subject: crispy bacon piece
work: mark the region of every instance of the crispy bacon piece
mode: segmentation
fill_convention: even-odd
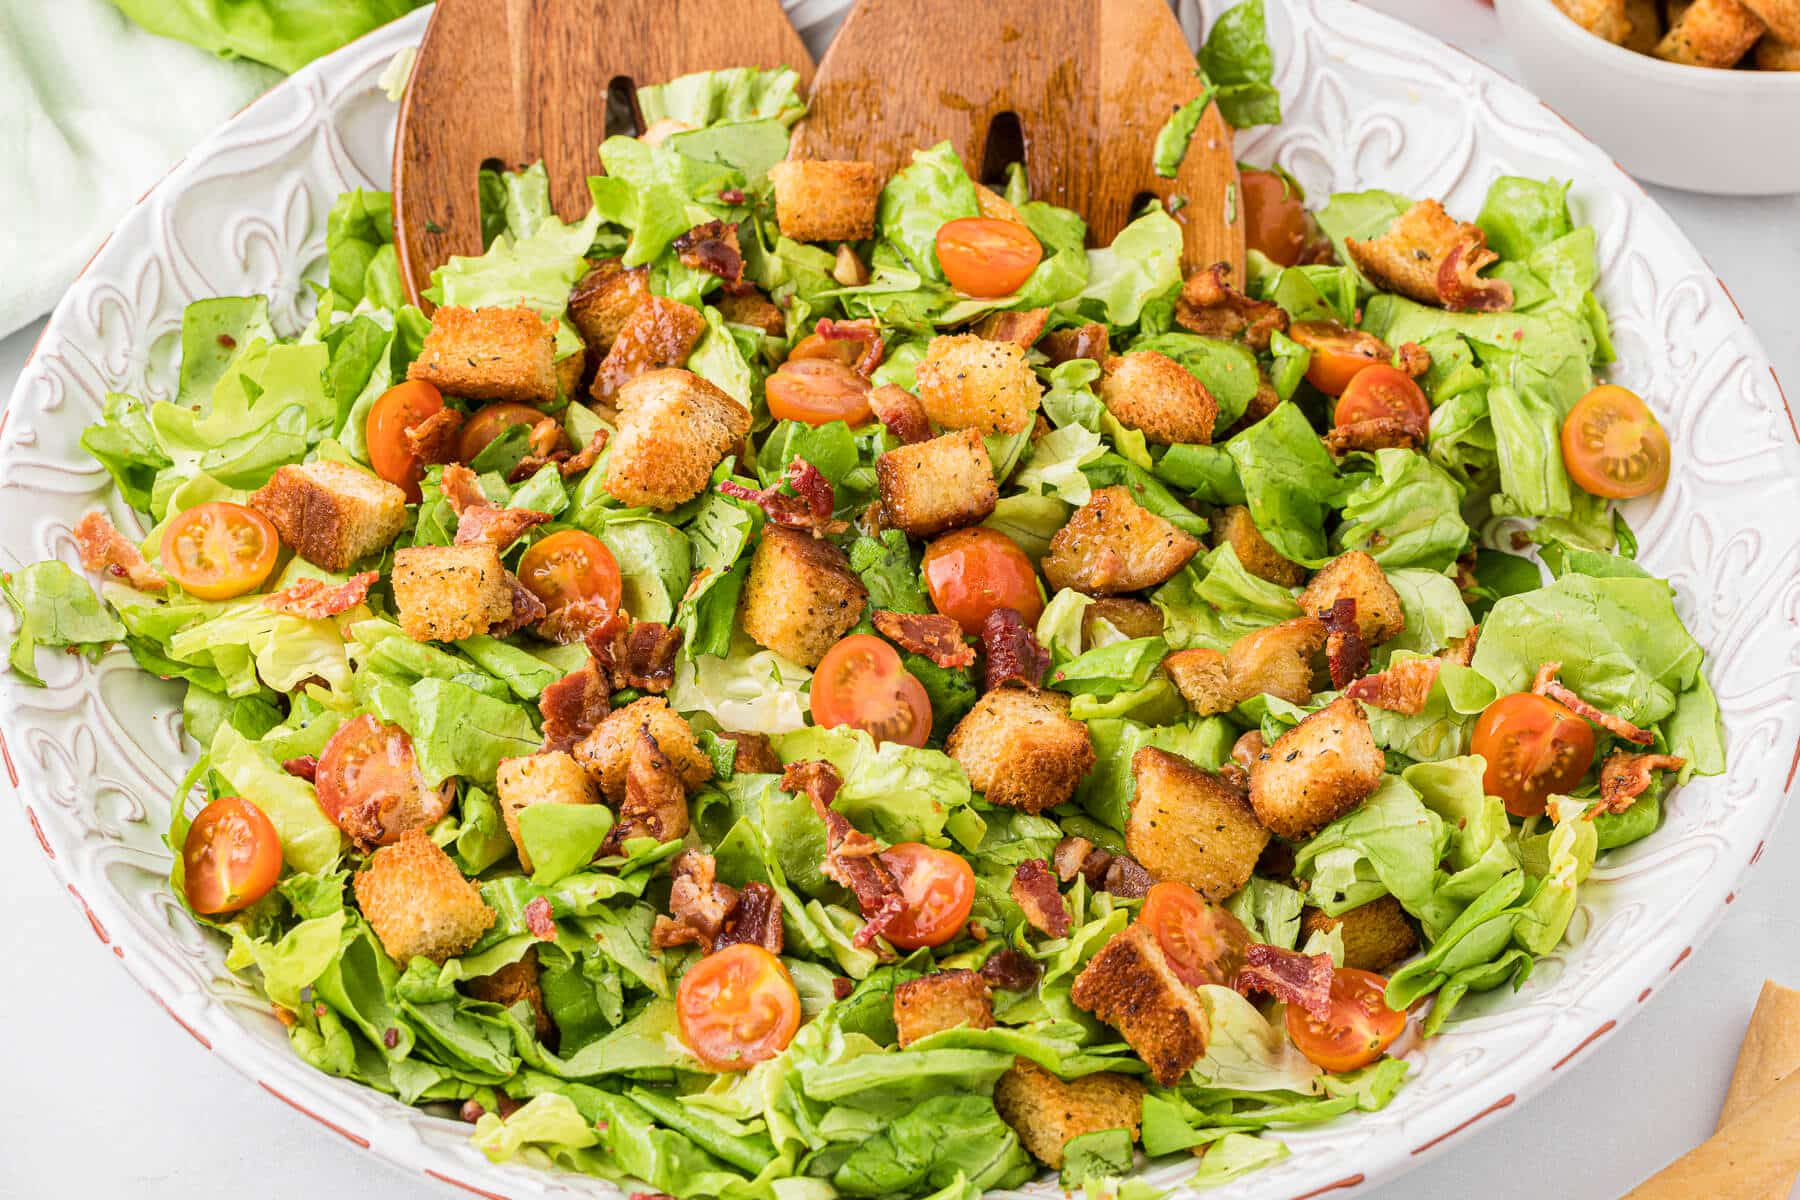
[[[610,432],[602,426],[596,430],[585,447],[559,463],[559,471],[564,478],[568,478],[592,467],[608,442]]]
[[[742,281],[743,264],[736,223],[713,220],[693,227],[674,238],[673,247],[680,262],[693,269],[708,272],[725,281],[727,285],[735,285]]]
[[[824,317],[815,325],[815,333],[824,341],[849,341],[860,342],[864,348],[857,361],[850,365],[866,379],[881,363],[885,353],[885,346],[876,321],[868,318],[842,321]]]
[[[1125,898],[1140,898],[1146,894],[1153,881],[1146,870],[1131,857],[1121,854],[1116,855],[1081,837],[1070,837],[1062,840],[1054,850],[1051,861],[1058,879],[1066,884],[1078,874],[1085,878],[1091,887]]]
[[[591,657],[587,662],[544,688],[538,699],[538,707],[543,719],[543,750],[568,752],[598,726],[610,712],[610,684]]]
[[[1320,617],[1327,630],[1326,649],[1329,670],[1334,687],[1341,689],[1368,670],[1370,659],[1356,620],[1356,603],[1353,597],[1345,597],[1335,601],[1330,609],[1321,613]]]
[[[528,448],[533,455],[547,456],[565,447],[567,440],[566,434],[560,422],[555,417],[545,416],[534,423],[528,438]]]
[[[584,599],[570,602],[549,613],[538,622],[535,632],[544,640],[563,645],[584,641],[589,633],[613,616],[613,609],[602,599]]]
[[[964,641],[960,626],[954,619],[938,614],[921,614],[903,613],[887,610],[875,610],[872,619],[876,629],[903,649],[924,656],[940,667],[951,669],[971,666],[975,660],[974,648]]]
[[[1382,672],[1357,679],[1344,689],[1345,695],[1384,710],[1413,715],[1422,711],[1444,660],[1439,658],[1405,660],[1393,662]]]
[[[440,481],[440,489],[454,512],[460,517],[470,509],[492,507],[491,503],[481,489],[478,478],[472,470],[458,462],[444,465]]]
[[[330,586],[317,578],[303,578],[288,588],[265,597],[262,602],[264,608],[286,615],[309,619],[322,619],[342,613],[365,601],[370,588],[379,578],[378,571],[369,571],[353,576],[341,585]]]
[[[530,529],[552,519],[552,514],[521,508],[484,506],[468,508],[461,517],[453,540],[456,545],[487,544],[503,551]]]
[[[1475,224],[1455,221],[1435,198],[1419,201],[1393,221],[1381,236],[1368,240],[1346,239],[1345,249],[1352,262],[1377,287],[1455,311],[1497,312],[1511,308],[1515,298],[1511,285],[1502,280],[1481,278],[1479,272],[1499,258],[1487,245],[1485,235]]]
[[[715,948],[715,940],[724,928],[726,920],[739,901],[739,892],[716,880],[716,861],[712,855],[690,847],[671,860],[672,882],[669,903],[672,920],[658,919],[652,934],[653,942],[659,949],[682,944],[700,944],[708,954]]]
[[[841,1000],[846,999],[854,993],[856,985],[854,981],[847,977],[837,976],[832,979],[832,986],[835,999]]]
[[[1462,637],[1453,639],[1438,657],[1447,662],[1466,667],[1471,665],[1478,643],[1480,632],[1480,624],[1472,626]]]
[[[529,435],[528,453],[521,457],[507,473],[507,481],[516,483],[531,477],[547,464],[562,464],[571,459],[566,433],[556,418],[546,416],[534,424]]]
[[[625,797],[619,808],[618,822],[609,833],[603,847],[605,853],[620,853],[626,840],[648,836],[660,841],[678,840],[688,833],[689,821],[685,791],[679,774],[648,729],[641,731],[627,762]]]
[[[283,761],[282,765],[284,772],[312,783],[316,780],[316,776],[318,761],[317,757],[312,755],[306,755]]]
[[[1055,365],[1079,359],[1086,359],[1102,362],[1111,353],[1107,327],[1098,323],[1090,323],[1075,328],[1057,330],[1042,336],[1039,346]]]
[[[972,331],[985,340],[1012,343],[1028,349],[1038,340],[1049,317],[1049,308],[1038,308],[1024,311],[1012,310],[991,313],[977,322]]]
[[[1431,356],[1428,350],[1416,343],[1406,341],[1400,345],[1396,357],[1396,365],[1402,372],[1415,379],[1423,375],[1431,366]]]
[[[1186,278],[1177,302],[1175,321],[1186,329],[1204,336],[1226,339],[1242,336],[1247,345],[1258,351],[1266,350],[1274,332],[1285,330],[1288,324],[1287,314],[1280,306],[1271,302],[1253,300],[1229,285],[1231,266],[1221,261]]]
[[[553,916],[552,907],[548,897],[538,896],[528,902],[523,911],[523,916],[528,929],[538,940],[553,941],[557,938],[557,929]]]
[[[1116,896],[1129,899],[1140,899],[1144,897],[1154,882],[1148,871],[1134,859],[1126,855],[1114,855],[1111,860],[1099,885],[1100,889]]]
[[[818,469],[805,459],[796,457],[788,463],[783,476],[783,482],[794,490],[794,496],[780,492],[780,485],[758,490],[728,479],[719,483],[716,488],[721,493],[756,504],[764,510],[770,521],[785,527],[810,532],[817,536],[840,533],[848,528],[848,522],[833,519],[835,492],[830,483]]]
[[[147,592],[162,592],[167,586],[162,575],[147,563],[137,546],[116,529],[104,513],[94,510],[82,517],[73,529],[81,562],[85,568],[121,579],[137,590]]]
[[[827,829],[827,853],[823,869],[827,876],[853,892],[866,923],[853,939],[855,944],[863,947],[880,935],[903,910],[904,902],[898,883],[879,857],[880,844],[854,828],[845,816],[830,807],[842,782],[838,770],[827,761],[811,760],[789,764],[783,772],[781,788],[791,792],[804,792]]]
[[[1598,812],[1623,813],[1651,786],[1653,770],[1680,770],[1687,764],[1681,756],[1658,754],[1639,754],[1616,750],[1607,756],[1602,765],[1599,783],[1601,803],[1585,815],[1591,820]]]
[[[489,634],[497,638],[504,637],[539,621],[546,616],[547,610],[542,600],[520,582],[510,571],[505,571],[506,581],[511,591],[512,611],[507,619],[490,627]]]
[[[1243,792],[1248,793],[1250,768],[1267,746],[1259,729],[1251,729],[1243,734],[1234,742],[1229,760],[1220,767],[1218,774],[1225,782]]]
[[[1001,990],[1020,992],[1029,991],[1036,983],[1042,972],[1038,964],[1022,952],[1011,947],[1006,947],[991,955],[977,973],[992,987]]]
[[[1009,890],[1012,898],[1022,909],[1029,924],[1043,934],[1055,938],[1067,936],[1071,923],[1067,906],[1058,888],[1056,876],[1052,874],[1044,860],[1030,859],[1016,866]]]
[[[733,773],[762,774],[778,774],[782,772],[783,766],[769,738],[759,733],[721,731],[719,736],[734,743]]]
[[[1251,943],[1247,949],[1244,963],[1233,980],[1233,987],[1241,994],[1259,991],[1272,995],[1289,1005],[1298,1005],[1317,1020],[1326,1020],[1330,1012],[1330,991],[1334,970],[1329,954],[1305,955],[1263,943]]]
[[[1096,850],[1094,843],[1084,837],[1070,836],[1061,840],[1053,851],[1051,862],[1058,879],[1063,883],[1069,883],[1079,874],[1084,874],[1084,867]]]
[[[1590,704],[1555,678],[1560,669],[1561,663],[1553,661],[1542,664],[1538,670],[1531,691],[1557,701],[1578,715],[1599,725],[1624,740],[1640,745],[1648,745],[1654,741],[1654,732],[1636,726],[1623,718],[1603,711]]]
[[[1425,425],[1408,417],[1383,416],[1332,427],[1323,438],[1328,448],[1337,457],[1353,451],[1373,451],[1385,448],[1420,449],[1426,444],[1428,431]]]
[[[460,411],[446,407],[439,410],[417,424],[404,429],[403,437],[412,454],[423,464],[445,464],[457,461],[460,436],[465,417]]]
[[[1038,687],[1050,665],[1050,655],[1039,643],[1032,629],[1026,626],[1019,611],[1001,606],[991,612],[982,625],[980,639],[985,659],[984,690],[991,690],[1009,683],[1022,683],[1031,687]]]
[[[912,444],[929,440],[932,436],[930,424],[922,404],[915,395],[896,385],[886,384],[872,390],[868,398],[870,406],[878,420],[902,443]]]
[[[590,391],[595,399],[610,405],[622,385],[648,370],[682,365],[707,329],[705,319],[695,307],[647,293],[624,320],[611,347],[601,361]]]
[[[675,664],[683,639],[682,629],[657,622],[632,621],[625,613],[612,613],[604,621],[588,630],[585,641],[590,653],[609,678],[615,690],[630,688],[656,693],[666,692],[672,684]]]
[[[778,956],[784,948],[784,936],[781,918],[782,904],[779,894],[769,884],[753,881],[745,885],[714,944],[715,949],[742,943],[758,945]]]

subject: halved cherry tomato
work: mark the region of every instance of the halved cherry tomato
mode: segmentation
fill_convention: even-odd
[[[1596,745],[1593,731],[1584,720],[1556,700],[1523,691],[1501,697],[1482,712],[1473,729],[1471,751],[1485,759],[1484,788],[1487,794],[1501,798],[1510,814],[1526,818],[1544,813],[1549,795],[1570,793],[1579,783],[1592,762]]]
[[[867,634],[853,634],[834,644],[824,657],[813,675],[809,706],[815,723],[821,727],[850,726],[868,731],[879,742],[893,742],[923,748],[932,728],[932,711],[928,695],[919,680],[904,669],[898,652],[883,639]]]
[[[800,1024],[801,1010],[797,989],[781,960],[759,945],[739,942],[700,959],[681,978],[677,992],[677,1012],[682,1038],[704,1066],[717,1071],[741,1070],[779,1054],[792,1039]]]
[[[166,527],[159,547],[163,568],[182,588],[199,599],[214,601],[232,598],[255,590],[267,579],[275,565],[280,546],[279,532],[264,515],[246,506],[224,501],[199,504],[178,514]]]
[[[240,797],[223,797],[210,802],[192,822],[183,844],[184,889],[190,906],[198,913],[211,915],[239,911],[265,896],[277,882],[283,860],[280,838],[270,819],[253,803]]]
[[[402,488],[410,502],[417,503],[421,498],[419,483],[425,469],[406,441],[405,432],[444,408],[443,397],[436,387],[423,381],[409,380],[386,390],[371,407],[366,422],[366,437],[371,465],[378,475]]]
[[[1026,627],[1034,627],[1044,607],[1035,569],[1023,550],[1006,534],[984,527],[971,527],[946,534],[929,543],[921,563],[929,594],[938,612],[956,619],[967,635],[978,635],[987,616],[997,608],[1008,607],[1019,611]]]
[[[1298,262],[1308,239],[1306,213],[1297,190],[1278,172],[1260,169],[1247,169],[1240,173],[1240,195],[1244,208],[1246,244],[1249,248],[1259,251],[1280,266],[1292,266]]]
[[[502,402],[487,405],[476,412],[463,425],[458,446],[458,458],[465,463],[471,461],[488,445],[509,428],[519,425],[533,426],[547,414],[529,405],[513,402]]]
[[[532,544],[520,558],[517,578],[553,612],[577,601],[600,600],[616,613],[622,604],[622,581],[617,561],[607,546],[598,538],[583,531],[570,529],[556,532]]]
[[[868,423],[874,417],[867,398],[872,389],[869,381],[845,363],[833,357],[802,358],[796,361],[791,357],[765,381],[765,393],[770,413],[777,418],[800,421],[815,426],[841,420],[854,428]],[[842,344],[860,349],[861,343],[846,341]]]
[[[1337,396],[1344,392],[1356,375],[1371,364],[1387,362],[1393,355],[1385,343],[1368,333],[1350,329],[1335,321],[1294,322],[1289,331],[1291,337],[1312,352],[1305,378],[1326,395]]]
[[[867,349],[862,341],[849,338],[826,338],[815,331],[794,344],[785,361],[789,363],[812,360],[834,361],[853,369]]]
[[[1241,966],[1252,935],[1238,919],[1223,908],[1205,902],[1190,886],[1169,880],[1151,886],[1138,919],[1153,930],[1174,974],[1192,987],[1204,984],[1228,984]]]
[[[945,275],[952,286],[969,296],[987,298],[1009,297],[1024,285],[1043,258],[1043,248],[1027,226],[1019,222],[985,217],[955,219],[940,226],[935,239],[936,251]]]
[[[953,939],[967,924],[975,898],[975,876],[971,865],[958,854],[913,842],[895,844],[879,856],[899,884],[905,906],[900,916],[890,923],[884,935],[896,948],[907,949],[941,945]]]
[[[1375,1062],[1404,1029],[1407,1014],[1387,1007],[1385,1000],[1386,980],[1380,975],[1354,968],[1337,968],[1334,973],[1330,994],[1330,1012],[1325,1021],[1318,1021],[1297,1004],[1286,1005],[1286,1026],[1292,1042],[1311,1062],[1329,1072],[1350,1071]]]
[[[1388,363],[1378,363],[1360,368],[1343,391],[1334,411],[1334,423],[1339,426],[1385,417],[1409,419],[1423,429],[1429,422],[1431,410],[1427,397],[1412,378]]]
[[[1576,403],[1562,424],[1561,441],[1564,463],[1575,482],[1592,495],[1616,499],[1637,498],[1664,487],[1670,472],[1671,452],[1668,436],[1646,404],[1635,394],[1621,386],[1605,385],[1592,389]]]
[[[419,770],[410,737],[398,726],[384,724],[366,713],[342,725],[327,742],[316,766],[315,781],[320,807],[332,821],[358,841],[371,844],[390,844],[411,830],[429,828],[446,814],[453,795],[452,787],[428,788]]]

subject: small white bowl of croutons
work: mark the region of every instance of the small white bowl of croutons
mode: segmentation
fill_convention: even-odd
[[[1720,194],[1756,195],[1800,192],[1800,0],[1496,0],[1497,10],[1525,81],[1550,105],[1641,179],[1686,190]]]

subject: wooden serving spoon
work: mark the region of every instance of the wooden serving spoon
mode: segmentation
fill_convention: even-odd
[[[616,114],[622,101],[636,115],[635,84],[659,83],[692,72],[736,66],[794,67],[804,88],[814,71],[811,56],[776,0],[438,0],[418,52],[399,113],[393,164],[395,238],[401,273],[412,302],[418,305],[433,269],[452,256],[482,253],[477,170],[491,159],[511,169],[544,159],[554,207],[565,220],[577,220],[591,204],[585,178],[600,171],[597,149],[608,134],[609,96]],[[634,125],[610,130],[630,136],[643,131]]]
[[[911,151],[950,139],[981,181],[996,182],[1007,161],[1023,158],[1033,197],[1074,209],[1087,219],[1094,243],[1107,244],[1148,196],[1184,198],[1174,215],[1184,232],[1184,273],[1225,261],[1243,281],[1245,242],[1230,128],[1210,105],[1173,180],[1155,176],[1152,165],[1155,137],[1172,110],[1201,93],[1193,55],[1166,0],[1036,0],[1028,6],[970,3],[966,0],[859,0],[820,63],[805,118],[796,128],[793,157],[872,161],[884,176],[909,163]]]

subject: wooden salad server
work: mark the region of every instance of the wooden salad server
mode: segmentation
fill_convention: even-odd
[[[491,159],[512,170],[541,159],[546,164],[553,207],[566,220],[578,220],[592,204],[585,180],[600,171],[598,148],[608,134],[608,107],[614,109],[614,133],[638,134],[634,85],[658,83],[692,72],[737,66],[794,67],[803,91],[813,72],[813,59],[776,0],[438,0],[418,51],[400,109],[393,161],[394,232],[401,273],[411,301],[418,305],[433,269],[453,256],[482,253],[477,171]],[[630,106],[631,120],[622,120],[621,105]]]
[[[911,152],[949,138],[980,182],[996,183],[1009,160],[1023,159],[1033,197],[1074,209],[1090,222],[1090,244],[1107,245],[1148,196],[1181,198],[1173,214],[1184,233],[1183,274],[1225,261],[1242,282],[1246,250],[1231,131],[1214,105],[1208,107],[1174,180],[1157,177],[1152,167],[1154,139],[1173,110],[1201,93],[1194,57],[1166,0],[1037,0],[1027,7],[948,0],[859,0],[820,63],[794,145],[795,158],[867,160],[885,175],[909,163]]]

